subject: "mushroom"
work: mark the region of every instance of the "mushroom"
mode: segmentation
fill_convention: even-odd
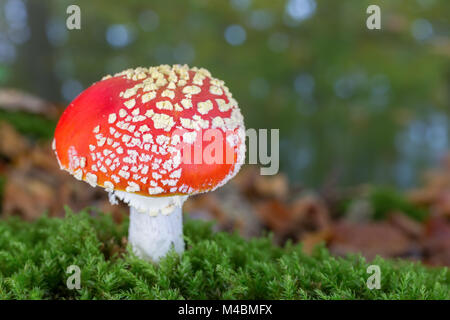
[[[117,204],[119,199],[130,206],[129,242],[135,254],[142,259],[157,262],[173,248],[180,254],[184,251],[182,224],[182,205],[189,195],[211,191],[224,184],[238,172],[245,159],[245,129],[243,119],[236,101],[222,81],[212,77],[208,70],[201,68],[190,68],[186,65],[162,65],[157,67],[128,69],[113,76],[109,75],[85,90],[71,102],[60,118],[54,135],[53,148],[61,168],[94,187],[99,186],[107,190],[111,203]]]

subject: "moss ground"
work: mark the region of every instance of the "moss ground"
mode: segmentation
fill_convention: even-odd
[[[332,257],[325,248],[319,248],[310,256],[302,252],[301,244],[280,247],[273,245],[270,236],[248,241],[235,234],[213,233],[210,225],[203,222],[187,220],[185,226],[187,250],[181,259],[172,253],[157,266],[138,259],[122,244],[127,232],[127,221],[117,225],[108,215],[99,214],[94,218],[85,211],[76,215],[68,211],[65,219],[43,217],[31,223],[15,218],[0,221],[0,299],[7,299],[450,299],[450,271],[446,268],[428,268],[419,264],[402,261],[390,261],[379,258],[369,263],[359,256],[349,256],[345,258]],[[371,264],[378,264],[381,270],[381,289],[369,290],[366,285],[368,276],[367,267]],[[78,265],[81,270],[81,290],[69,290],[66,285],[67,278],[71,275],[65,272],[70,265]]]

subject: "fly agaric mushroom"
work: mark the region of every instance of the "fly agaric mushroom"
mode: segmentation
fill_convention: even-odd
[[[56,128],[53,145],[60,167],[94,187],[99,186],[105,188],[112,203],[117,204],[117,198],[130,205],[129,241],[135,254],[144,259],[156,262],[172,248],[180,254],[185,250],[182,229],[182,205],[189,195],[210,191],[224,184],[238,172],[245,159],[245,129],[240,109],[223,81],[213,78],[207,70],[178,65],[162,65],[157,67],[129,69],[112,76],[108,75],[84,91],[74,99],[61,116]],[[216,146],[213,153],[209,144],[204,144],[204,130],[215,130],[214,139]],[[191,158],[192,147],[194,157],[207,151],[212,153],[215,161],[199,161]],[[221,161],[221,154],[226,155],[226,160]]]

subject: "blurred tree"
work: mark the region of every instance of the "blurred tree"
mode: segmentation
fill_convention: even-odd
[[[316,186],[333,176],[343,185],[363,182],[388,183],[404,186],[416,184],[418,170],[436,162],[448,150],[449,132],[450,78],[449,1],[427,0],[376,1],[381,9],[382,30],[367,30],[366,25],[366,9],[373,1],[348,0],[344,1],[291,0],[159,1],[77,1],[82,13],[81,30],[68,31],[65,26],[66,8],[74,1],[62,0],[31,1],[19,0],[0,0],[0,84],[23,88],[50,99],[68,102],[84,88],[105,75],[141,65],[184,63],[206,67],[216,76],[226,81],[242,108],[248,128],[281,128],[281,169],[290,173],[293,182]],[[21,4],[26,4],[25,19],[31,36],[22,43],[17,42],[21,32],[12,33],[14,20],[21,16]],[[16,53],[11,59],[11,46]]]

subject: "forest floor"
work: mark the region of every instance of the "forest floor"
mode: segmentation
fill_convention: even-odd
[[[425,173],[423,185],[418,189],[402,192],[391,188],[366,185],[344,188],[328,185],[318,190],[311,190],[281,174],[273,176],[260,176],[258,166],[244,166],[240,173],[225,186],[213,192],[192,197],[185,203],[184,210],[189,221],[186,226],[187,236],[197,240],[181,261],[170,257],[163,268],[191,268],[189,278],[193,281],[209,272],[213,274],[212,282],[217,281],[227,289],[214,292],[212,285],[199,293],[207,297],[260,297],[262,290],[269,292],[264,297],[327,298],[448,297],[449,276],[447,268],[433,268],[450,266],[450,161],[444,161],[441,167]],[[96,281],[89,272],[100,272],[103,267],[108,278],[99,291],[92,289],[74,294],[79,297],[119,297],[129,291],[134,293],[129,297],[148,297],[154,295],[191,298],[196,297],[188,289],[192,286],[199,290],[200,284],[187,284],[183,287],[181,274],[172,275],[178,280],[170,279],[153,267],[144,267],[130,255],[124,253],[124,259],[109,260],[103,253],[110,240],[124,250],[123,243],[126,239],[127,207],[123,205],[111,206],[103,189],[91,187],[60,170],[51,147],[51,141],[57,118],[63,109],[21,92],[1,89],[0,94],[0,228],[5,231],[0,232],[0,297],[69,297],[73,294],[63,289],[64,268],[71,258],[67,255],[74,250],[75,256],[86,262],[86,257],[79,257],[81,250],[94,250],[88,254],[94,259],[86,277],[91,283]],[[63,256],[57,262],[62,269],[51,279],[44,279],[46,272],[38,276],[38,271],[51,266],[52,262],[42,261],[50,253],[43,249],[64,240],[71,233],[69,221],[78,221],[94,234],[90,248],[65,247],[57,254],[57,247],[53,248],[53,254]],[[372,261],[382,264],[388,285],[381,291],[368,291],[363,282],[367,279],[366,266]],[[226,262],[213,254],[210,266],[191,265],[195,259],[210,261],[195,246],[207,247],[213,250],[226,250],[226,244],[234,248]],[[65,216],[65,206],[77,212],[91,207],[109,214],[109,218],[102,217],[98,223],[85,215],[79,218],[51,219]],[[145,290],[129,285],[139,280],[150,282],[161,290],[151,293],[132,290]],[[116,272],[124,266],[124,283],[116,285],[109,272]],[[252,256],[267,264],[256,266],[241,253],[256,250]],[[19,286],[18,278],[25,282],[40,279],[42,286]],[[43,246],[34,254],[30,251],[35,240]],[[81,230],[73,229],[73,238],[88,236]],[[199,220],[214,221],[210,231]],[[145,274],[141,276],[129,270],[135,265]],[[407,285],[409,277],[417,278],[417,285]],[[196,237],[192,230],[202,230],[204,237]],[[17,263],[6,264],[13,256]],[[306,275],[311,277],[311,283],[304,282]],[[346,277],[332,272],[331,266]],[[259,284],[249,278],[253,276],[260,280]],[[27,237],[25,232],[29,232],[37,238]],[[250,271],[253,266],[258,269],[257,274]],[[441,294],[441,289],[446,288],[447,296]],[[110,285],[112,291],[105,290]],[[48,232],[60,232],[53,235]]]
[[[307,255],[300,244],[287,243],[283,246],[274,245],[271,237],[259,237],[247,240],[238,235],[225,232],[213,232],[209,223],[188,219],[185,224],[186,251],[181,258],[172,252],[157,266],[137,258],[130,252],[126,242],[127,218],[121,223],[114,222],[111,217],[91,210],[75,214],[70,213],[63,219],[42,217],[31,223],[16,217],[0,221],[0,299],[450,299],[450,270],[446,268],[431,268],[402,260],[385,260],[378,257],[369,263],[359,255],[349,255],[344,258],[334,258],[324,246],[317,247]],[[68,283],[74,271],[73,266],[79,267],[80,289],[69,289]],[[373,275],[369,265],[379,266],[379,288],[373,288],[374,282],[370,279]]]

